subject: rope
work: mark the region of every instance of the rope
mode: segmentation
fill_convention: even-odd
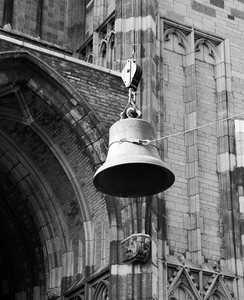
[[[126,142],[135,144],[140,145],[146,146],[154,142],[176,136],[184,134],[189,132],[207,127],[222,122],[232,119],[233,119],[239,116],[244,115],[244,112],[228,117],[217,121],[211,122],[207,124],[189,129],[184,131],[179,132],[169,135],[165,136],[155,139],[151,140],[147,139],[141,140],[140,139],[134,140],[128,140],[125,138],[120,139],[122,140],[112,142],[109,146],[109,148],[112,144],[117,143],[122,144],[120,143]],[[154,145],[150,145],[155,147],[157,147]]]
[[[134,11],[134,0],[132,0],[132,18],[134,18],[133,25],[134,29],[133,27],[133,38],[132,53],[132,59],[135,59],[136,51],[136,32],[135,34],[136,30],[136,17]]]
[[[128,140],[125,138],[120,139],[119,141],[115,141],[110,144],[109,143],[109,147],[116,143],[119,143],[120,144],[125,142],[134,144],[139,145],[145,145],[145,146],[150,144],[152,142],[149,140],[142,140],[138,139],[132,140]],[[150,145],[155,147],[157,146],[154,145]]]
[[[150,143],[161,140],[170,138],[171,137],[177,136],[183,134],[196,130],[203,128],[226,121],[232,119],[233,119],[239,116],[244,115],[244,112],[237,114],[233,116],[228,117],[220,120],[216,121],[200,126],[183,131],[179,132],[169,135],[161,137],[156,139],[150,140]],[[148,140],[144,140],[142,141],[147,141],[148,143]]]

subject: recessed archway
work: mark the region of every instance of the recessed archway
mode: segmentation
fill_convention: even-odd
[[[96,166],[105,159],[107,142],[102,133],[106,131],[92,109],[70,83],[61,76],[53,69],[41,60],[29,53],[21,52],[6,52],[0,54],[0,156],[0,180],[1,184],[0,197],[1,231],[0,229],[2,267],[7,270],[2,280],[5,284],[6,292],[14,299],[16,294],[22,295],[28,299],[34,294],[42,296],[47,293],[54,293],[58,295],[61,291],[61,282],[63,290],[69,286],[70,281],[79,264],[78,259],[84,260],[84,265],[88,267],[94,265],[94,231],[90,208],[87,200],[89,193],[96,193],[91,186],[92,176]],[[77,243],[83,239],[85,249],[83,257],[78,258],[79,249]]]

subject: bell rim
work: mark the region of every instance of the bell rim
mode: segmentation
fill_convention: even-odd
[[[152,162],[152,158],[150,158],[150,162],[144,162],[141,160],[139,160],[138,155],[136,155],[137,159],[137,161],[135,161],[135,157],[131,156],[132,161],[128,161],[128,157],[126,161],[119,161],[121,162],[114,161],[113,163],[109,162],[109,164],[105,162],[96,172],[94,175],[93,179],[93,183],[97,190],[105,194],[112,196],[125,198],[126,197],[141,197],[146,196],[155,195],[164,191],[171,187],[174,184],[175,180],[175,175],[167,165],[167,164],[160,160],[155,158],[153,159],[155,163]],[[144,193],[146,192],[140,193],[139,190],[137,195],[131,195],[123,193],[111,193],[112,189],[108,190],[109,189],[105,190],[99,186],[99,176],[100,178],[102,172],[107,170],[110,168],[114,168],[124,165],[122,166],[128,165],[132,165],[134,164],[153,165],[153,166],[158,168],[167,176],[167,180],[163,187],[158,187],[152,195],[151,191],[148,193]],[[141,157],[145,159],[145,158],[146,157],[142,156]]]
[[[175,177],[174,173],[173,172],[169,166],[166,163],[159,159],[154,157],[149,156],[150,160],[149,162],[145,161],[145,155],[141,155],[135,154],[137,155],[130,155],[128,159],[128,156],[120,157],[120,161],[117,160],[113,158],[109,158],[109,163],[107,163],[108,160],[105,161],[96,171],[93,177],[94,177],[100,172],[106,168],[111,167],[117,166],[118,165],[131,164],[135,163],[152,164],[156,165],[165,169],[166,170],[167,170]]]

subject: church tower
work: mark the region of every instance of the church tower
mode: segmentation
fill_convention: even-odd
[[[244,299],[243,263],[244,249],[244,179],[242,163],[244,142],[244,34],[244,2],[239,0],[24,0],[1,0],[0,5],[0,267],[0,300],[42,300],[46,299],[81,300],[240,300]],[[93,176],[106,159],[109,147],[109,129],[120,117],[128,103],[129,91],[122,79],[122,72],[128,60],[136,63],[143,72],[135,94],[135,103],[144,120],[150,123],[155,133],[154,145],[162,161],[169,165],[175,176],[175,183],[164,192],[143,197],[116,197],[99,192],[93,185]]]

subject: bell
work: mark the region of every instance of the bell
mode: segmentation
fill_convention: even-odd
[[[111,196],[124,197],[137,197],[153,195],[163,191],[169,188],[174,183],[175,177],[173,173],[169,168],[160,158],[156,146],[147,141],[154,140],[154,131],[152,125],[143,119],[133,118],[126,118],[118,121],[110,127],[109,138],[110,144],[106,161],[95,173],[93,181],[94,186],[100,191]]]

